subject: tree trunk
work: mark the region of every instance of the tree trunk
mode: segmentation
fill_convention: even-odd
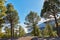
[[[36,24],[33,24],[34,36],[36,36],[35,29]]]
[[[35,25],[34,28],[34,36],[36,36],[35,29]]]
[[[0,33],[2,29],[1,23],[0,24]]]
[[[11,23],[11,40],[13,40],[14,36],[14,28],[12,22]]]
[[[55,15],[55,11],[53,14],[55,21],[57,33],[58,36],[60,36],[60,35],[59,32],[60,34],[59,29],[57,19]]]
[[[1,33],[1,29],[0,27],[0,31]]]

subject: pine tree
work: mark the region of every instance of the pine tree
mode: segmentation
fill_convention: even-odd
[[[44,2],[43,8],[41,12],[41,17],[48,18],[53,18],[49,16],[51,15],[55,17],[53,17],[55,20],[56,27],[57,31],[57,34],[60,35],[59,29],[60,30],[58,26],[57,17],[59,15],[57,15],[60,11],[59,7],[60,8],[59,4],[60,6],[60,1],[58,0],[48,0]]]
[[[34,28],[35,28],[35,32],[34,34],[34,29],[32,30],[31,34],[34,36],[42,37],[42,33],[40,32],[42,32],[38,26],[36,25]]]
[[[53,27],[51,25],[47,24],[46,25],[46,26],[43,32],[44,37],[57,37],[57,35],[55,31],[53,31]]]
[[[8,4],[7,5],[7,11],[6,12],[7,16],[6,17],[9,22],[11,26],[11,38],[14,38],[14,26],[18,24],[19,17],[18,16],[18,12],[16,11],[11,3],[10,3]]]
[[[4,4],[5,2],[5,0],[0,0],[0,1],[0,33],[2,29],[2,25],[1,24],[4,23],[3,16],[6,16],[5,12],[6,10],[6,8]]]
[[[34,32],[34,34],[32,35],[37,36],[37,34],[35,34],[35,32],[37,31],[35,28],[36,28],[36,27],[39,21],[40,21],[40,17],[37,14],[36,12],[33,12],[32,11],[26,16],[25,21],[26,21],[25,23],[27,25],[27,28],[33,28],[31,30],[33,29],[34,31],[33,32]],[[38,30],[39,30],[39,29]],[[36,31],[35,31],[36,30]],[[38,35],[39,35],[39,34]]]

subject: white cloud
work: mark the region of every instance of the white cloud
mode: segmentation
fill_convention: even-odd
[[[48,17],[55,18],[53,17],[55,16],[51,15]]]
[[[44,18],[40,18],[42,19],[37,23],[40,24],[44,22],[51,20],[49,19],[45,20]]]
[[[37,23],[40,24],[47,21],[54,20],[55,20],[51,14],[51,16],[52,18],[44,20],[46,19],[42,18],[41,19],[41,20]],[[59,19],[59,17],[56,18]]]

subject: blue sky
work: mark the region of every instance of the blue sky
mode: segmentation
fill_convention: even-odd
[[[20,20],[19,20],[21,24],[23,24],[25,20],[25,18],[30,11],[33,11],[38,13],[39,16],[43,5],[44,0],[7,0],[7,3],[11,3],[15,6],[14,7],[18,12]]]

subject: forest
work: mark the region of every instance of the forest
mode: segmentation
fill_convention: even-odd
[[[35,12],[31,10],[29,13],[29,14],[27,14],[27,16],[25,17],[25,22],[24,23],[26,25],[27,25],[26,28],[31,30],[31,32],[27,33],[25,32],[24,28],[21,25],[17,25],[21,23],[19,21],[18,11],[14,8],[14,5],[12,5],[12,3],[8,3],[7,5],[5,5],[7,1],[6,0],[0,0],[0,38],[19,38],[19,37],[25,37],[28,36],[27,34],[29,34],[29,36],[37,36],[37,37],[41,37],[42,38],[42,37],[60,37],[60,15],[59,14],[60,14],[60,1],[59,0],[45,0],[45,2],[44,1],[43,8],[41,9],[40,17],[37,12]],[[41,20],[41,18],[44,18],[46,20],[46,19],[49,19],[49,21],[44,22],[46,24],[45,28],[43,29],[41,31],[40,26],[38,25],[38,23]],[[53,21],[54,23],[53,25],[51,21]],[[4,30],[4,32],[2,30]],[[51,24],[50,23],[51,23]],[[51,25],[52,24],[52,25]],[[7,26],[6,25],[7,25]]]

